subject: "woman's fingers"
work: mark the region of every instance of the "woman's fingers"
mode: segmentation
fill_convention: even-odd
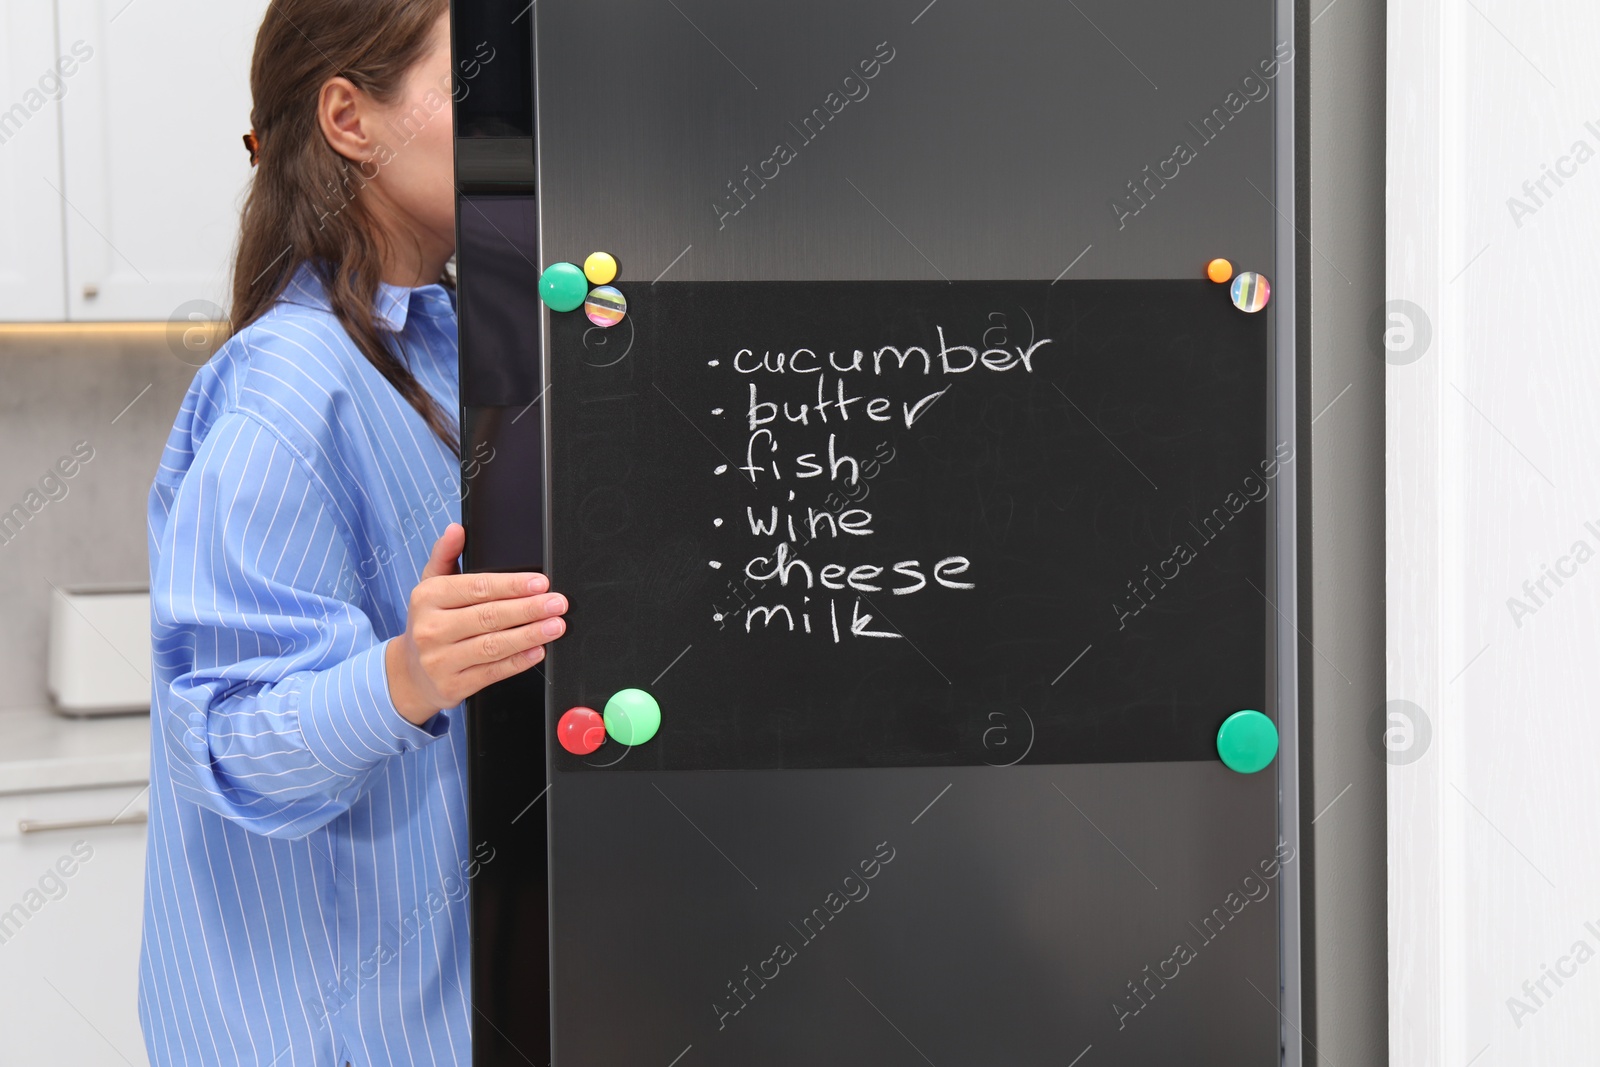
[[[459,680],[468,695],[475,693],[490,685],[523,672],[536,665],[544,659],[546,651],[543,646],[539,645],[495,661],[476,665],[461,673]]]
[[[459,524],[451,522],[433,547],[429,560],[421,573],[421,580],[425,581],[431,578],[454,574],[458,571],[457,561],[464,548],[465,540],[464,528]]]
[[[550,618],[518,627],[484,634],[458,644],[456,648],[462,650],[467,658],[461,669],[492,663],[545,644],[560,636],[565,630],[564,619]]]
[[[479,634],[451,643],[434,638],[430,642],[430,649],[423,652],[423,661],[430,674],[446,677],[458,676],[477,667],[503,660],[553,641],[565,632],[565,621],[557,617],[551,617],[517,627]]]
[[[548,577],[535,572],[457,574],[457,559],[464,545],[464,530],[452,523],[438,540],[410,601],[406,633],[387,649],[385,665],[396,706],[410,721],[421,722],[441,708],[452,706],[490,684],[529,669],[545,657],[544,645],[565,633],[566,597],[551,593]]]
[[[566,598],[559,594],[548,594],[513,599],[497,600],[440,612],[440,621],[436,623],[438,640],[450,642],[461,641],[478,636],[546,620],[560,615],[566,611],[568,606]]]
[[[423,606],[448,609],[455,609],[499,600],[516,599],[549,591],[549,578],[541,574],[528,572],[524,573],[483,573],[438,575],[420,582],[414,593],[413,603],[420,601]]]

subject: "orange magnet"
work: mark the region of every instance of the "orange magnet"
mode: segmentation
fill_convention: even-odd
[[[1216,258],[1209,262],[1206,269],[1207,276],[1212,281],[1219,284],[1228,282],[1233,277],[1233,267],[1229,260],[1222,258]]]

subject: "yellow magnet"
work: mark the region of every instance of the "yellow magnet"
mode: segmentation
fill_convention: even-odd
[[[584,272],[589,282],[594,285],[605,285],[614,280],[618,272],[618,265],[613,256],[604,252],[595,252],[588,256],[584,263]]]

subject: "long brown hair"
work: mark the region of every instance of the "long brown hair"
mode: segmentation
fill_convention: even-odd
[[[243,212],[233,280],[231,320],[233,333],[244,329],[274,306],[301,265],[309,264],[320,276],[335,316],[361,352],[453,451],[460,452],[455,423],[391,348],[375,321],[373,305],[381,280],[383,240],[375,216],[359,192],[366,183],[361,171],[327,144],[316,117],[321,85],[340,74],[378,101],[388,103],[401,89],[406,73],[425,56],[433,28],[449,0],[272,0],[257,36],[251,72],[252,127],[259,144],[259,161]],[[439,283],[453,288],[448,271]]]

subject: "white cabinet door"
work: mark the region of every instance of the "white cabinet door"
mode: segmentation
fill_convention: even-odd
[[[0,1062],[32,1065],[71,1064],[75,1067],[142,1067],[147,1062],[138,1018],[137,977],[143,898],[146,788],[133,785],[0,797],[0,1020]]]
[[[66,49],[80,41],[93,50],[62,102],[68,317],[75,320],[166,320],[191,301],[206,300],[224,307],[240,209],[251,168],[240,137],[250,129],[249,70],[255,34],[267,4],[261,0],[58,0],[59,39]]]
[[[62,59],[57,44],[53,4],[38,0],[7,0],[0,4],[0,321],[59,321],[65,314],[61,180],[59,95],[81,90],[74,77],[63,77],[63,69],[77,70],[76,63]]]

